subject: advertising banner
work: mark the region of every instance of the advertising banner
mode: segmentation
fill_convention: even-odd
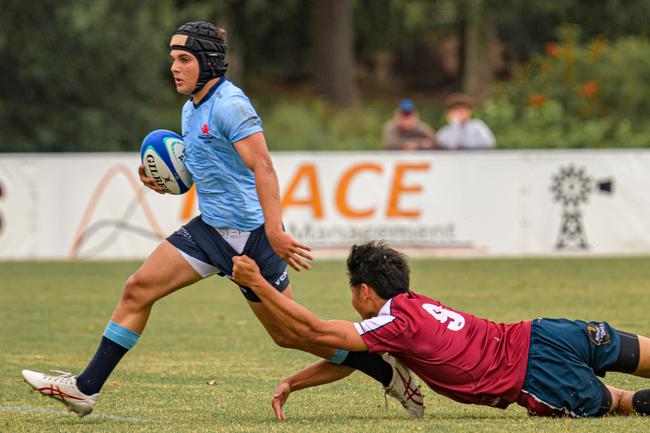
[[[650,254],[650,150],[591,151],[397,152],[281,152],[271,154],[280,183],[284,225],[297,239],[314,247],[317,257],[345,256],[351,244],[381,238],[408,253],[423,256],[473,256],[604,255]],[[112,153],[108,154],[7,154],[0,156],[0,260],[45,259],[132,259],[145,257],[159,241],[198,214],[195,190],[180,196],[160,195],[143,187],[137,176],[138,154]]]

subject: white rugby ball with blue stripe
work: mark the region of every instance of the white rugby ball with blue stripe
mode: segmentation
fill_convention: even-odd
[[[146,176],[156,179],[156,184],[162,187],[166,193],[178,195],[187,192],[193,184],[192,178],[184,163],[184,144],[181,137],[174,132],[162,129],[151,131],[144,139],[141,146],[141,156]]]

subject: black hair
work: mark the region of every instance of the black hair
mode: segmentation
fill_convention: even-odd
[[[390,247],[382,241],[372,241],[361,245],[353,245],[347,260],[347,266],[350,286],[354,287],[364,283],[371,287],[381,298],[387,300],[399,294],[409,292],[409,278],[410,271],[406,256]]]

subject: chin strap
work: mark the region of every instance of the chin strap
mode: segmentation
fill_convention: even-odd
[[[172,37],[169,45],[171,49],[177,49],[186,51],[193,55],[198,61],[200,70],[198,81],[196,86],[191,93],[193,95],[202,89],[209,80],[225,75],[228,65],[225,61],[226,50],[227,48],[225,40],[225,30],[218,28],[211,23],[203,22],[191,22],[182,25]]]

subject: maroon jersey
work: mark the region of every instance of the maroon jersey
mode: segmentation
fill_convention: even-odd
[[[458,402],[480,404],[503,408],[516,401],[520,393],[526,372],[531,326],[531,321],[508,324],[500,324],[449,308],[437,301],[410,291],[390,299],[381,309],[378,316],[354,324],[371,352],[388,352],[398,359],[435,391]]]

